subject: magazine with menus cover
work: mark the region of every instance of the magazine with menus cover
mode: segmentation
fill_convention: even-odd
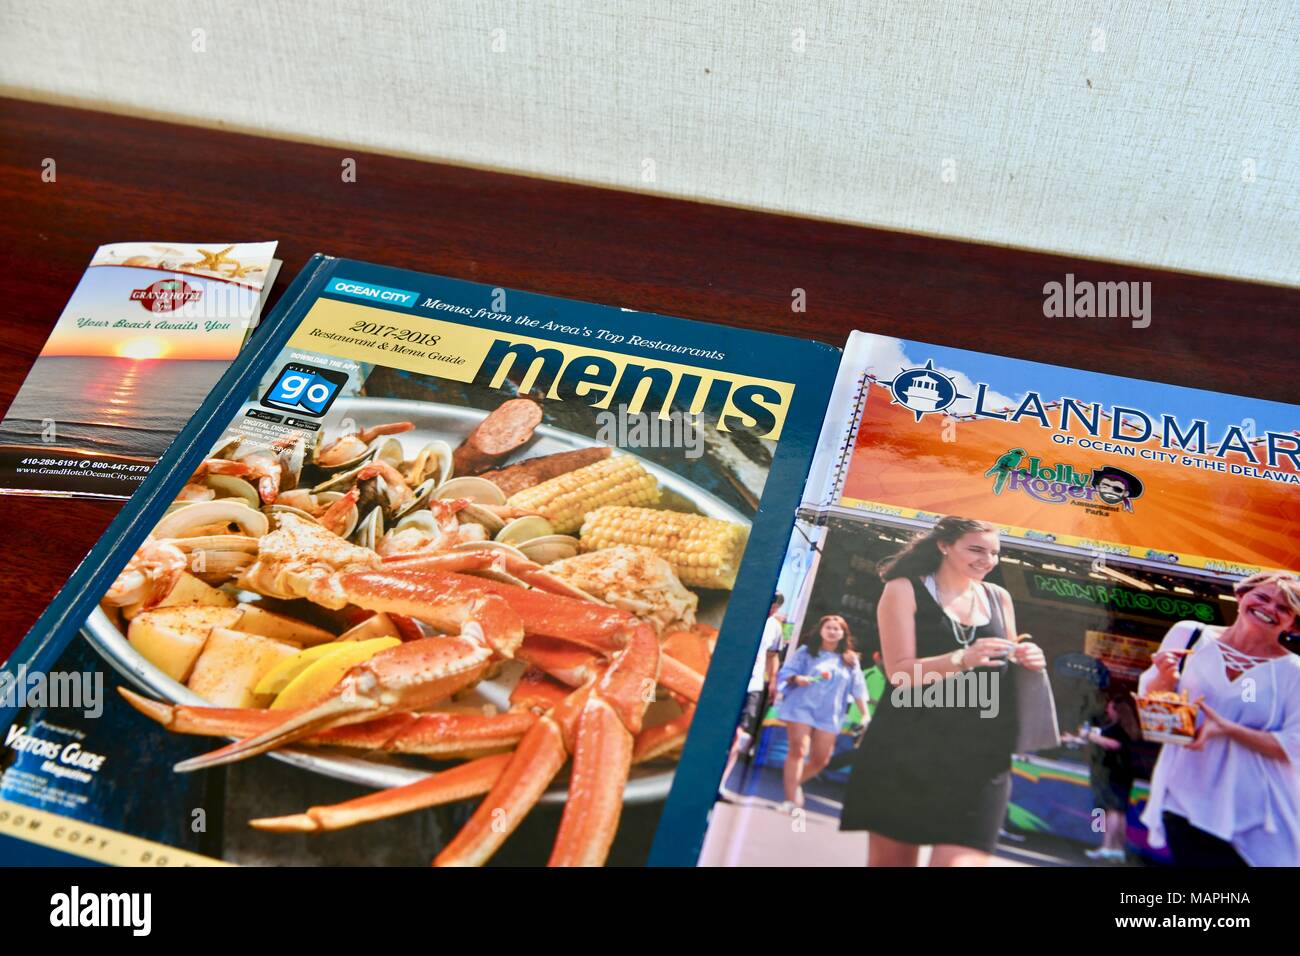
[[[1228,867],[1300,864],[1300,587],[1295,529],[1300,513],[1300,407],[1119,377],[856,332],[847,344],[828,412],[739,718],[726,723],[726,708],[706,695],[677,776],[701,781],[670,803],[655,860],[706,865],[1159,865]]]
[[[119,864],[645,863],[707,675],[741,678],[767,610],[751,597],[772,591],[840,354],[820,344],[319,256],[312,260],[0,673],[0,858],[13,862],[66,855]]]
[[[281,263],[274,256],[277,242],[222,243],[119,242],[98,247],[0,425],[0,493],[127,499],[231,363],[256,325]]]

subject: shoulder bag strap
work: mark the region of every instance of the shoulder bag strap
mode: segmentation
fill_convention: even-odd
[[[997,628],[1004,638],[1011,639],[1011,637],[1007,632],[1007,627],[1004,615],[1004,611],[999,597],[993,587],[987,582],[982,583],[989,605],[990,617],[990,622],[997,621]]]
[[[1186,646],[1186,650],[1191,651],[1194,646],[1201,637],[1204,629],[1198,625],[1193,632]],[[1189,655],[1183,655],[1178,664],[1178,673],[1181,674],[1184,668]]]

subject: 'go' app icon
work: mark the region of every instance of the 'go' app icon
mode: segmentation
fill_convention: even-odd
[[[274,382],[261,399],[263,406],[320,417],[325,414],[348,378],[348,374],[303,364],[291,363],[284,366]]]

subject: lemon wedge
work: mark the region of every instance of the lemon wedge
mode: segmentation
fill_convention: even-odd
[[[337,652],[342,649],[338,644],[328,643],[310,647],[279,663],[264,675],[253,690],[256,696],[276,696],[295,678],[309,666],[324,657]]]
[[[292,660],[298,660],[315,651],[323,652],[306,661],[303,667],[284,671],[287,678],[271,705],[271,709],[294,709],[312,705],[327,695],[349,670],[383,650],[401,643],[396,637],[382,637],[369,640],[317,646],[304,651]],[[263,684],[259,683],[259,693]]]

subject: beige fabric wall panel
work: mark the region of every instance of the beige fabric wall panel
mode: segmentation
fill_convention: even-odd
[[[547,3],[302,0],[199,2],[0,0],[0,91],[16,95],[673,195],[918,232],[1300,285],[1300,5],[1290,2],[1249,5],[1223,2],[906,2],[570,2]]]

